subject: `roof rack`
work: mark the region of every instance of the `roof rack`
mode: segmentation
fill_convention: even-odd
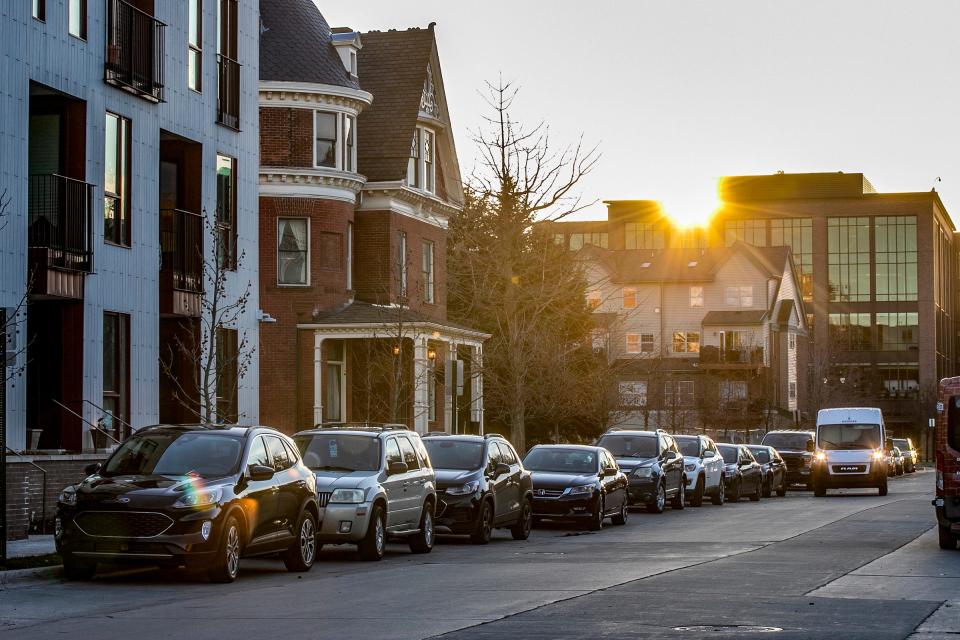
[[[506,439],[505,437],[498,433],[485,433],[483,437],[485,438],[489,438],[496,437]]]
[[[409,431],[409,426],[397,423],[380,423],[358,422],[354,423],[342,422],[334,423],[319,423],[315,425],[314,429],[335,430],[366,430],[379,432],[396,430]]]

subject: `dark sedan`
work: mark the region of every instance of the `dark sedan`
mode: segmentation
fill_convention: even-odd
[[[760,466],[763,474],[763,497],[768,498],[775,491],[777,496],[781,497],[785,496],[788,487],[786,464],[774,447],[759,445],[747,445],[749,449]]]
[[[523,461],[524,467],[532,472],[535,521],[543,519],[584,522],[591,530],[601,529],[605,518],[611,517],[613,524],[621,525],[626,523],[628,516],[627,494],[628,482],[610,452],[601,447],[572,445],[537,445],[528,452]]]
[[[435,520],[438,532],[470,536],[473,544],[486,544],[490,540],[493,528],[508,528],[515,540],[526,540],[529,536],[533,520],[532,485],[531,474],[523,466],[510,443],[496,433],[485,436],[466,435],[427,434],[422,439],[435,470],[438,502]]]
[[[197,425],[142,428],[122,444],[105,463],[88,466],[89,475],[82,483],[65,488],[59,499],[55,527],[56,548],[63,559],[65,576],[72,579],[90,578],[99,562],[131,562],[206,570],[212,581],[228,582],[237,578],[240,557],[279,553],[290,571],[308,571],[315,560],[318,510],[314,475],[302,462],[295,446],[287,437],[270,428]]]
[[[726,498],[728,502],[738,502],[743,495],[748,495],[751,501],[759,501],[762,495],[763,473],[760,465],[746,446],[733,444],[717,444],[717,448],[724,460],[725,466]]]

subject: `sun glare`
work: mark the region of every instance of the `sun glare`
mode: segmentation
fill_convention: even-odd
[[[686,188],[682,191],[662,197],[659,201],[666,215],[670,217],[676,225],[682,228],[697,227],[705,227],[720,205],[719,192],[719,180],[714,179],[702,182],[702,188]]]

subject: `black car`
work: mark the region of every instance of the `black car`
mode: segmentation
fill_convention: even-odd
[[[800,484],[805,486],[807,490],[812,490],[811,467],[813,463],[814,449],[814,433],[808,431],[786,430],[768,432],[762,439],[761,444],[775,448],[784,460],[787,468],[787,484]]]
[[[738,502],[743,495],[748,495],[751,501],[759,501],[762,495],[763,473],[760,465],[746,446],[734,444],[718,444],[717,448],[724,460],[725,466],[726,497],[728,502]]]
[[[611,517],[614,525],[624,525],[628,516],[627,490],[628,484],[627,479],[608,450],[595,446],[570,445],[537,445],[528,452],[523,461],[523,466],[532,473],[534,522],[544,519],[582,521],[592,530],[600,530],[606,517]]]
[[[686,482],[683,457],[673,437],[662,430],[653,431],[610,429],[598,439],[597,446],[606,448],[613,454],[618,464],[629,479],[629,505],[645,505],[650,513],[662,513],[669,498],[673,509],[684,509]]]
[[[509,528],[514,539],[523,540],[528,539],[533,522],[532,481],[530,472],[525,470],[512,446],[502,437],[496,434],[482,436],[437,434],[424,435],[422,440],[434,467],[438,500],[435,522],[437,532],[470,536],[471,542],[482,545],[489,542],[493,528]]]
[[[98,463],[87,468],[89,475],[83,482],[66,488],[59,497],[55,528],[56,549],[63,559],[66,576],[71,579],[90,578],[99,562],[131,562],[205,570],[214,582],[231,582],[237,577],[240,557],[279,553],[289,571],[308,571],[315,560],[318,513],[315,476],[302,462],[294,444],[285,436],[271,428],[199,425],[174,426],[166,425],[142,428],[124,442],[103,465]]]
[[[762,493],[764,498],[770,497],[775,490],[777,496],[782,497],[786,495],[788,482],[787,477],[786,464],[775,448],[763,445],[747,445],[756,460],[761,466],[763,477]]]

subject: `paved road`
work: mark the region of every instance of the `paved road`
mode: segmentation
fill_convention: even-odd
[[[279,560],[245,560],[240,580],[231,585],[213,585],[188,578],[145,573],[99,577],[91,583],[36,582],[0,591],[0,636],[11,639],[63,637],[212,639],[242,633],[244,637],[307,637],[375,640],[439,637],[448,639],[519,638],[714,638],[737,637],[796,638],[915,638],[934,640],[960,628],[960,602],[946,602],[960,597],[960,553],[940,552],[932,535],[931,473],[924,472],[893,481],[888,497],[850,491],[820,500],[805,492],[791,492],[787,497],[654,515],[635,512],[626,527],[610,527],[593,534],[559,528],[537,529],[528,542],[514,542],[503,532],[487,547],[475,547],[457,540],[444,540],[427,556],[411,556],[402,545],[392,546],[384,563],[362,563],[347,549],[325,548],[312,572],[300,576],[285,573]]]

